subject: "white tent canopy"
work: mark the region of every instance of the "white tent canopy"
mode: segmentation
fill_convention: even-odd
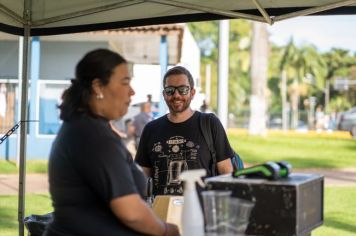
[[[356,1],[352,0],[337,1],[333,0],[252,0],[156,0],[77,0],[73,1],[65,0],[60,1],[54,0],[0,0],[0,30],[9,33],[19,35],[24,35],[24,26],[31,26],[31,36],[58,34],[106,29],[167,23],[171,23],[217,19],[226,18],[241,18],[270,23],[277,21],[298,16],[316,14],[356,14]]]
[[[356,14],[356,0],[237,0],[59,0],[0,0],[0,31],[16,35],[24,35],[23,52],[23,61],[21,103],[21,121],[26,120],[27,114],[28,80],[28,43],[31,36],[49,35],[80,32],[148,25],[223,19],[240,18],[263,22],[271,24],[277,21],[299,16],[318,14],[322,15],[326,14]],[[24,121],[20,131],[20,145],[19,149],[20,157],[19,198],[19,235],[24,235],[23,215],[24,210],[25,176],[25,156],[27,125]]]

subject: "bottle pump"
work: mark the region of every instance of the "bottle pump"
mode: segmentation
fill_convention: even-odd
[[[196,182],[204,188],[205,185],[200,178],[206,175],[206,169],[198,169],[196,170],[191,170],[185,171],[180,174],[180,180],[184,181],[184,202],[182,216],[182,231],[183,236],[204,236],[204,219],[198,196],[196,189]]]

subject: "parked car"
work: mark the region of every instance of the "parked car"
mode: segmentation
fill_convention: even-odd
[[[338,125],[338,129],[340,130],[349,131],[353,137],[354,138],[356,138],[356,107],[354,107],[349,110],[345,112],[341,113],[340,118]]]
[[[282,129],[282,118],[278,117],[273,117],[275,118],[271,118],[268,123],[267,125],[269,129]]]
[[[282,119],[281,117],[273,117],[275,118],[271,118],[268,123],[267,126],[269,129],[281,129],[283,128],[283,124]],[[295,130],[300,131],[308,131],[308,126],[307,122],[306,122],[302,120],[298,120],[297,127],[296,126]],[[290,124],[287,124],[288,128],[291,129]]]

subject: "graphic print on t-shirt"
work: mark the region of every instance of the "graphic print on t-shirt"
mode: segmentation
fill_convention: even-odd
[[[158,159],[154,162],[153,169],[154,173],[153,177],[153,181],[156,188],[160,194],[183,194],[183,188],[179,179],[180,173],[186,170],[199,168],[201,166],[198,159],[197,154],[200,147],[199,145],[192,142],[181,136],[174,136],[169,138],[166,142],[158,142],[153,145],[153,152],[157,153]]]

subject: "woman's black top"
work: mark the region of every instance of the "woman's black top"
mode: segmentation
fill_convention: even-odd
[[[77,113],[69,122],[64,122],[52,146],[49,163],[49,182],[54,211],[54,220],[49,226],[45,235],[49,236],[66,235],[103,235],[107,236],[116,235],[143,235],[133,231],[120,222],[110,209],[110,200],[131,194],[139,194],[143,197],[146,190],[146,180],[142,172],[132,160],[131,156],[119,137],[112,131],[109,125],[109,121],[103,118],[81,113]]]

